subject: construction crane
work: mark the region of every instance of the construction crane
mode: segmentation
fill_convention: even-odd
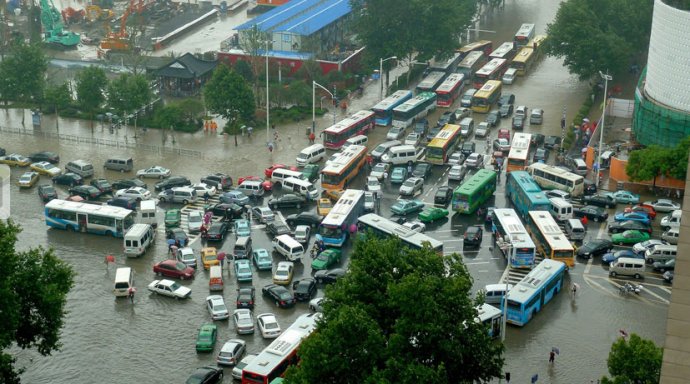
[[[135,12],[140,13],[153,2],[146,3],[142,0],[130,0],[130,4],[120,19],[120,27],[118,31],[114,32],[108,32],[106,36],[101,40],[100,47],[101,51],[128,51],[131,49],[130,42],[130,37],[127,31],[126,25],[128,17]]]
[[[59,49],[74,49],[80,43],[80,35],[64,29],[60,14],[54,5],[52,0],[41,0],[41,20],[43,28],[43,37],[46,44]]]

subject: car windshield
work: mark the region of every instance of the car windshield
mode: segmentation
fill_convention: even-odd
[[[188,217],[188,221],[191,222],[201,222],[202,220],[201,216],[197,215],[191,215]]]
[[[265,322],[264,325],[265,329],[277,329],[278,327],[277,323],[269,322]]]

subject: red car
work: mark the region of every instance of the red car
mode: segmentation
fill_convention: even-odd
[[[247,176],[245,177],[240,177],[238,180],[238,185],[243,183],[245,180],[260,181],[262,186],[265,191],[271,191],[273,183],[269,180],[265,180],[259,177],[255,176]]]
[[[625,213],[634,212],[639,212],[647,214],[648,217],[652,220],[654,220],[657,214],[653,206],[646,204],[641,203],[631,207],[626,207],[624,211]]]
[[[498,138],[504,138],[510,142],[511,137],[510,134],[510,130],[506,129],[499,129],[498,132]]]
[[[195,270],[183,263],[176,260],[169,259],[160,262],[154,265],[153,268],[154,273],[168,277],[175,278],[179,278],[183,280],[193,278]]]
[[[270,167],[265,169],[264,173],[267,178],[271,177],[274,170],[277,169],[289,169],[295,171],[299,170],[298,169],[298,168],[294,166],[289,166],[282,164],[274,164]]]

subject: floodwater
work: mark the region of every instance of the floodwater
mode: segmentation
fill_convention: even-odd
[[[192,289],[192,297],[185,301],[150,295],[145,288],[155,277],[151,270],[153,264],[167,257],[161,229],[155,245],[140,259],[127,259],[122,256],[122,240],[47,229],[35,188],[22,192],[13,184],[11,198],[12,215],[25,229],[20,235],[20,247],[49,246],[77,271],[75,287],[69,294],[61,350],[50,357],[42,357],[31,351],[18,351],[19,365],[27,368],[22,378],[28,383],[122,383],[183,381],[196,367],[215,363],[215,354],[197,354],[193,348],[198,326],[211,321],[203,302],[208,293],[208,274],[201,269],[194,280],[182,283]],[[583,287],[575,300],[562,292],[524,328],[508,327],[506,341],[506,371],[511,371],[513,382],[525,383],[536,373],[540,382],[561,383],[588,383],[606,373],[605,358],[620,329],[637,333],[662,345],[664,337],[667,309],[663,302],[652,300],[651,292],[643,298],[615,295],[605,270],[596,264],[589,266],[579,263],[569,274],[569,279]],[[67,161],[79,158],[90,160],[96,165],[96,175],[112,180],[133,175],[100,170],[100,164],[110,156],[128,154],[135,158],[135,170],[156,164],[171,168],[176,175],[185,175],[194,181],[205,174],[217,171],[228,172],[235,179],[247,175],[261,175],[264,168],[275,162],[293,164],[296,153],[308,144],[304,132],[309,121],[278,127],[278,147],[272,152],[267,151],[265,131],[256,129],[252,138],[244,136],[224,138],[216,133],[170,134],[154,130],[136,133],[132,127],[111,133],[98,122],[92,130],[88,122],[60,120],[60,134],[109,140],[107,145],[96,145],[44,138],[43,134],[23,135],[19,111],[0,112],[0,145],[10,152],[27,153],[40,150],[60,152],[63,167]],[[569,121],[586,95],[586,86],[569,76],[559,60],[546,58],[528,75],[503,91],[516,93],[516,103],[545,109],[544,124],[526,131],[560,135],[560,116],[565,105]],[[557,3],[533,0],[529,1],[508,1],[504,10],[484,17],[479,29],[496,30],[496,34],[482,33],[480,37],[493,39],[496,44],[510,39],[522,22],[535,22],[540,33],[555,14]],[[478,252],[464,252],[465,260],[478,288],[498,282],[506,262],[490,250],[490,237],[486,230],[483,245]],[[464,228],[477,222],[477,217],[453,215],[448,221],[428,226],[428,234],[443,241],[446,252],[461,251]],[[115,269],[104,266],[104,256],[113,253],[118,265],[134,268],[138,290],[134,304],[125,299],[115,299],[111,292]],[[270,282],[270,272],[255,273],[253,286],[258,290],[256,313],[275,312],[283,329],[308,308],[301,302],[293,309],[279,309],[261,297],[260,288]],[[446,168],[436,166],[419,199],[430,202],[438,185],[445,184]],[[367,86],[364,97],[352,101],[352,110],[371,107],[378,99],[378,84],[374,82]],[[237,285],[234,272],[226,274],[224,296],[231,309]],[[269,343],[258,334],[239,337],[247,341],[248,351],[257,353]],[[255,222],[252,234],[255,248],[270,248],[270,240]],[[219,321],[219,344],[237,336],[231,322]],[[381,215],[390,216],[388,208],[397,195],[396,186],[386,186]],[[184,155],[159,154],[157,147],[190,149],[201,154]],[[297,264],[295,277],[309,276],[311,271],[308,256],[303,265]],[[40,132],[57,132],[54,119],[45,117]],[[493,204],[505,207],[502,179]],[[383,140],[385,129],[377,128],[371,135],[371,145]],[[317,119],[317,126],[320,131],[332,123],[333,115]],[[548,364],[548,354],[553,346],[561,349],[554,365]],[[590,222],[589,237],[596,237],[603,227]],[[235,236],[230,234],[220,249],[230,252]],[[666,290],[655,277],[649,277],[644,284],[659,285],[658,293]],[[443,110],[437,110],[429,120],[433,123]],[[24,170],[14,169],[11,176],[16,179]],[[230,370],[226,369],[225,383],[231,382]],[[196,239],[191,246],[197,250],[202,246]],[[130,149],[134,141],[147,145]],[[30,117],[27,113],[27,131],[31,132]],[[478,149],[483,150],[484,140],[478,140]],[[296,212],[285,209],[283,216]]]

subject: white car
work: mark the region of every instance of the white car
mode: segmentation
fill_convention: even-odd
[[[486,137],[490,129],[488,122],[484,121],[485,122],[480,122],[475,130],[475,136],[478,137]]]
[[[370,173],[371,178],[372,177],[376,177],[379,181],[383,179],[384,173],[390,173],[390,164],[388,163],[377,163],[372,169]]]
[[[323,310],[322,304],[325,299],[325,297],[318,297],[311,300],[310,299],[309,305],[309,309],[314,312],[322,312]]]
[[[151,192],[143,188],[139,187],[132,187],[130,188],[122,189],[115,192],[115,197],[125,197],[132,198],[138,201],[151,199]]]
[[[632,251],[639,254],[645,252],[645,251],[650,249],[657,245],[665,245],[669,243],[663,240],[653,239],[651,239],[649,240],[634,244],[632,248]]]
[[[188,211],[187,216],[188,229],[190,233],[195,233],[200,231],[203,224],[203,215],[201,211],[196,210]]]
[[[39,162],[31,164],[30,168],[36,171],[41,174],[47,175],[52,177],[62,174],[62,169],[46,161],[42,161],[44,162]]]
[[[157,178],[161,179],[169,177],[171,175],[171,171],[169,169],[159,166],[154,166],[149,168],[137,171],[137,177],[142,178]]]
[[[522,104],[515,109],[514,114],[516,116],[521,116],[526,119],[528,116],[528,108]]]
[[[426,229],[426,228],[425,224],[419,221],[415,220],[411,221],[408,221],[402,224],[404,226],[414,231],[419,233],[423,233]]]
[[[303,244],[308,243],[310,236],[311,227],[307,225],[299,225],[295,228],[294,235],[294,239]]]
[[[176,282],[168,279],[161,280],[155,280],[151,282],[148,286],[148,290],[154,293],[176,298],[177,299],[181,299],[188,298],[191,294],[191,289],[187,287],[183,286]]]
[[[282,331],[278,322],[274,314],[270,313],[265,313],[257,316],[257,324],[261,334],[265,338],[275,338],[279,336]]]
[[[472,153],[467,159],[465,162],[465,166],[472,168],[483,168],[484,166],[484,158],[482,154],[474,153]]]
[[[569,200],[571,196],[568,192],[563,191],[555,189],[551,190],[545,191],[545,194],[547,198],[561,198],[565,200]]]
[[[181,262],[188,266],[197,269],[197,258],[192,247],[182,247],[177,250],[176,259]]]
[[[251,310],[245,308],[243,309],[236,309],[233,313],[233,320],[238,334],[251,334],[255,331],[253,317]]]
[[[364,210],[368,212],[373,212],[375,209],[375,198],[373,193],[371,192],[365,192],[364,199]]]
[[[668,199],[659,199],[657,200],[644,202],[643,204],[652,206],[655,210],[655,211],[664,213],[669,212],[673,212],[673,211],[681,209],[681,205],[680,204]]]
[[[273,211],[267,206],[260,207],[256,206],[258,207],[253,207],[251,211],[253,216],[258,222],[266,224],[275,220],[275,215]]]
[[[278,264],[272,278],[273,283],[281,285],[288,285],[292,279],[293,271],[294,267],[294,263],[289,261],[282,261],[278,263]]]
[[[381,191],[381,185],[379,179],[373,176],[368,176],[367,179],[366,186],[366,190],[370,192],[377,192]]]
[[[413,133],[415,132],[408,134],[404,141],[405,146],[406,145],[410,145],[414,146],[418,145],[421,139],[421,135],[418,133]]]
[[[232,377],[238,380],[241,380],[242,376],[243,369],[253,360],[259,355],[257,354],[248,354],[244,356],[240,362],[236,364],[234,368],[232,370]]]
[[[203,183],[196,183],[190,187],[197,191],[196,192],[198,197],[203,198],[207,192],[209,196],[214,196],[216,193],[216,187],[208,185],[209,184]]]
[[[214,320],[223,320],[229,318],[229,312],[222,296],[220,295],[211,295],[206,298],[207,307],[213,321]]]
[[[402,184],[399,190],[400,195],[405,195],[412,196],[423,189],[423,184],[424,180],[422,178],[414,177],[410,177]]]
[[[464,165],[455,165],[450,168],[448,176],[448,180],[461,181],[462,181],[467,173],[467,167]]]
[[[470,117],[472,112],[470,108],[462,107],[455,109],[454,113],[456,121],[460,121],[461,119],[466,117]]]
[[[457,152],[452,153],[448,159],[448,164],[451,165],[458,165],[462,164],[465,160],[465,156],[462,152],[458,151],[455,151]]]
[[[405,129],[404,127],[391,127],[386,136],[387,141],[388,140],[397,140],[401,138],[404,133]]]
[[[239,339],[229,339],[223,346],[217,356],[216,360],[217,364],[222,365],[233,365],[237,364],[242,356],[245,352],[246,348],[246,341]]]

